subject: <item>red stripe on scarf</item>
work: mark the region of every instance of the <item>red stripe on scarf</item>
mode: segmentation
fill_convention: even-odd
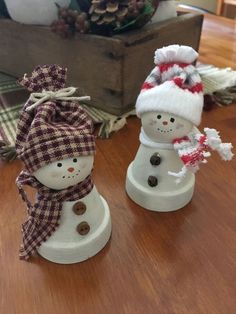
[[[201,145],[206,145],[206,141],[207,139],[206,135],[201,135],[201,136],[198,141]]]
[[[204,147],[200,147],[198,148],[189,154],[183,155],[182,154],[181,159],[185,165],[193,166],[197,166],[199,163],[200,162],[204,160],[205,158],[203,154],[204,152]]]
[[[179,138],[174,139],[172,143],[174,144],[178,143],[179,144],[185,141],[191,142],[190,141],[190,140],[188,136],[183,136],[185,137]]]

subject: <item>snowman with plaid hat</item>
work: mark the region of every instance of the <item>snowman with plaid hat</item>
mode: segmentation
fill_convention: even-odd
[[[23,109],[20,116],[17,129],[16,148],[18,156],[24,164],[24,169],[18,177],[16,182],[21,196],[27,207],[27,218],[22,227],[23,242],[20,251],[20,258],[27,260],[37,252],[45,258],[56,263],[69,264],[83,261],[99,252],[107,243],[111,234],[111,222],[108,204],[98,192],[91,177],[93,166],[95,150],[95,138],[93,134],[93,123],[83,108],[79,105],[79,101],[88,99],[90,97],[74,97],[75,87],[65,88],[66,76],[66,69],[56,65],[37,66],[30,77],[26,75],[20,80],[20,84],[26,87],[31,93],[30,97]],[[28,185],[37,190],[36,200],[33,205],[28,198],[24,186]]]
[[[155,67],[145,81],[136,102],[136,112],[141,121],[142,125],[139,139],[141,144],[134,160],[128,167],[126,181],[126,190],[131,199],[144,208],[155,211],[173,211],[183,207],[190,202],[194,192],[195,174],[201,163],[206,163],[210,154],[209,150],[216,150],[224,160],[231,160],[233,156],[231,143],[222,143],[218,132],[214,129],[204,128],[205,134],[201,134],[196,127],[200,124],[203,105],[203,86],[200,77],[193,64],[198,57],[198,53],[192,47],[176,45],[171,45],[156,50],[154,58]]]

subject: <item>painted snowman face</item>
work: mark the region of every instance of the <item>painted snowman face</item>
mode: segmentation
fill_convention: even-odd
[[[88,156],[81,156],[53,162],[39,169],[35,172],[33,174],[36,179],[44,185],[52,189],[59,190],[64,189],[77,184],[85,179],[91,172],[93,167],[94,158],[93,154]]]
[[[173,139],[185,136],[194,128],[192,122],[186,120],[173,114],[170,114],[156,111],[154,112],[146,112],[141,115],[141,120],[143,129],[145,133],[149,138],[155,142],[172,143]]]

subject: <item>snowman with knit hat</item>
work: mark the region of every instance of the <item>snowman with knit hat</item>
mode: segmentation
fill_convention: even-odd
[[[222,143],[218,132],[214,129],[204,128],[205,134],[201,134],[197,127],[200,123],[203,105],[203,86],[199,75],[196,69],[192,64],[198,57],[198,53],[193,48],[187,46],[173,45],[156,50],[154,59],[155,67],[145,81],[136,102],[136,115],[141,119],[140,146],[134,160],[128,167],[126,181],[126,192],[134,202],[147,209],[162,212],[173,211],[183,207],[192,200],[195,182],[195,174],[201,163],[206,163],[210,154],[209,150],[216,150],[224,160],[231,160],[233,156],[231,143]]]
[[[91,177],[91,173],[93,166],[95,150],[95,138],[93,134],[93,123],[78,101],[88,99],[88,97],[77,97],[73,95],[76,89],[73,87],[65,88],[66,76],[66,69],[56,65],[46,65],[36,67],[30,77],[26,75],[20,80],[20,84],[26,87],[31,93],[30,97],[23,109],[20,116],[17,129],[16,148],[18,156],[24,164],[24,169],[18,177],[16,182],[21,196],[27,207],[28,212],[26,220],[22,226],[23,242],[20,251],[20,258],[27,260],[37,252],[45,258],[53,262],[65,264],[80,262],[93,256],[105,246],[111,236],[111,222],[108,204],[98,192]],[[33,205],[28,198],[24,186],[29,186],[37,190],[37,194]]]

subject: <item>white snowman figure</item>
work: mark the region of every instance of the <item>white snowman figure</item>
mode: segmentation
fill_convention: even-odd
[[[68,7],[71,1],[72,0],[13,0],[5,0],[6,6],[10,16],[14,20],[18,22],[26,24],[39,25],[49,25],[58,18],[58,10],[57,5],[64,7]]]
[[[93,134],[93,123],[84,110],[78,103],[77,97],[71,97],[74,88],[63,89],[66,71],[57,65],[39,67],[35,69],[31,77],[24,76],[20,83],[32,91],[32,89],[38,93],[32,93],[21,114],[19,119],[17,131],[16,148],[19,158],[23,161],[25,168],[17,178],[17,185],[20,193],[28,208],[28,216],[22,226],[23,242],[20,252],[20,258],[27,260],[36,252],[45,258],[55,263],[69,264],[83,261],[97,254],[107,243],[111,234],[111,221],[109,208],[107,202],[98,192],[91,177],[94,162],[95,144],[95,138]],[[29,201],[24,190],[24,185],[29,185],[37,190],[36,200],[34,204]]]
[[[141,118],[140,146],[134,160],[128,167],[126,181],[126,191],[132,200],[146,209],[163,212],[173,211],[182,208],[192,199],[195,182],[195,173],[199,168],[199,163],[206,163],[206,158],[210,156],[208,149],[217,150],[224,160],[230,160],[233,155],[231,151],[232,145],[228,143],[222,143],[216,130],[204,128],[206,135],[201,134],[196,127],[200,124],[203,105],[203,88],[200,77],[192,63],[196,60],[198,54],[193,48],[186,46],[173,45],[156,50],[154,59],[156,66],[143,84],[141,92],[137,99],[136,106],[137,115]]]
[[[64,201],[62,207],[60,225],[47,241],[42,243],[38,249],[38,253],[45,258],[51,261],[64,264],[80,262],[89,258],[95,255],[105,246],[109,239],[111,234],[111,219],[108,205],[104,198],[99,194],[94,184],[92,189],[88,194],[83,197],[73,201]],[[94,159],[94,155],[82,156],[75,156],[75,157],[53,162],[35,171],[33,175],[37,180],[45,186],[51,189],[60,191],[79,184],[85,180],[91,173],[93,167]]]

